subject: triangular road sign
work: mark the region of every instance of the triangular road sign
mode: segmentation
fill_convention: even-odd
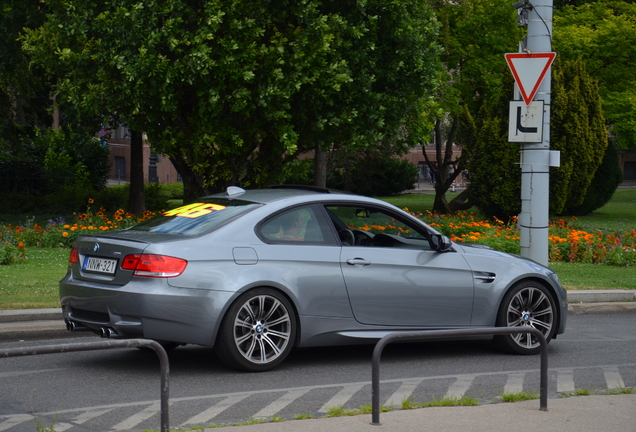
[[[521,53],[509,53],[505,54],[505,58],[517,84],[526,105],[530,105],[539,87],[557,54],[551,51],[550,53],[535,53],[531,54]]]

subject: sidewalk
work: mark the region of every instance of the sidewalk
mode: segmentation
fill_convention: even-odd
[[[231,426],[220,428],[222,431],[235,432],[316,432],[328,431],[333,432],[411,432],[418,431],[452,432],[461,431],[472,432],[525,431],[538,430],[544,432],[576,432],[587,431],[636,432],[636,394],[616,395],[582,396],[548,400],[548,412],[539,410],[539,400],[532,400],[523,402],[490,404],[470,407],[445,407],[423,408],[411,410],[397,410],[380,414],[381,425],[371,425],[371,415],[303,420],[293,420],[244,426]],[[202,432],[218,432],[219,428],[206,428]]]

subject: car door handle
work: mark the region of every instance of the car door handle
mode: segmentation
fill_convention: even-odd
[[[361,258],[356,258],[352,259],[349,259],[345,262],[350,265],[367,266],[372,264],[372,262],[365,260]]]

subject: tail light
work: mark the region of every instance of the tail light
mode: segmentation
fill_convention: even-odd
[[[70,252],[68,263],[68,266],[71,267],[71,265],[75,263],[79,263],[79,257],[78,250],[74,247],[73,247]]]
[[[153,277],[165,278],[170,277],[175,277],[181,275],[187,266],[187,261],[182,259],[168,256],[148,254],[134,254],[125,256],[120,267],[125,270],[132,270],[134,276]]]

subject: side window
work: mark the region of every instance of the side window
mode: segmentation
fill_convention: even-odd
[[[401,219],[396,215],[387,210],[369,207],[355,207],[335,205],[326,207],[343,245],[387,247],[402,247],[407,248],[430,249],[428,237],[423,229]],[[353,232],[353,240],[349,234]]]
[[[293,209],[277,215],[259,227],[259,233],[261,237],[267,241],[278,242],[303,242],[324,243],[325,239],[318,220],[313,209],[308,207],[302,207]]]

